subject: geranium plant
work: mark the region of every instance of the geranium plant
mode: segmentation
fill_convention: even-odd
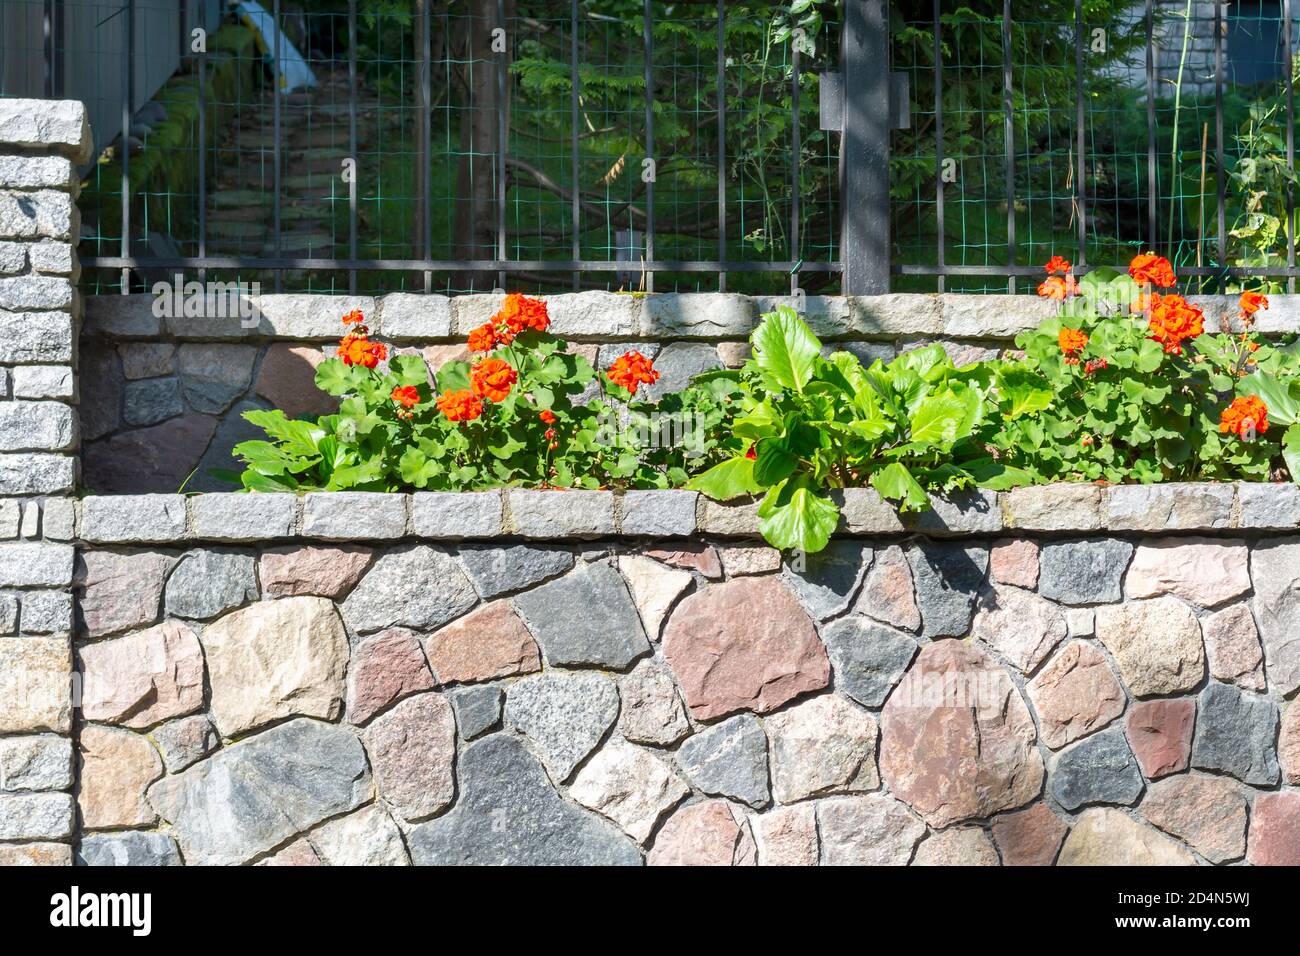
[[[342,317],[348,330],[335,355],[317,366],[316,385],[341,399],[338,413],[311,422],[290,420],[279,410],[249,412],[244,416],[267,432],[269,440],[245,441],[233,450],[247,464],[239,479],[249,490],[468,490],[515,484],[536,487],[664,487],[685,482],[690,463],[709,460],[712,434],[725,416],[730,388],[726,383],[687,388],[656,403],[635,400],[638,390],[660,378],[652,363],[634,350],[618,358],[606,373],[598,375],[584,357],[566,352],[566,342],[552,334],[545,302],[511,294],[494,317],[467,337],[473,360],[447,362],[432,377],[421,355],[390,355],[387,346],[371,338],[360,312]],[[599,393],[582,405],[575,402],[593,380],[599,382]]]
[[[1060,302],[1059,314],[1016,340],[1025,358],[1003,365],[1031,377],[1053,397],[1036,414],[1007,420],[990,441],[1000,462],[1027,473],[1033,481],[1102,480],[1114,483],[1246,478],[1264,481],[1276,472],[1279,455],[1300,444],[1300,429],[1288,430],[1281,444],[1268,419],[1288,426],[1299,420],[1300,406],[1293,391],[1295,364],[1293,353],[1260,342],[1252,329],[1255,314],[1268,303],[1259,293],[1243,293],[1232,327],[1210,334],[1201,308],[1170,289],[1177,279],[1168,260],[1145,253],[1133,259],[1126,274],[1099,268],[1076,281],[1069,262],[1054,256],[1038,294]]]

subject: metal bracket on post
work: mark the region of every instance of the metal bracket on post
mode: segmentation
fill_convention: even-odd
[[[887,10],[885,0],[846,0],[841,56],[842,71],[840,87],[839,111],[823,102],[823,129],[828,116],[840,115],[842,135],[840,156],[842,293],[846,295],[875,295],[889,292],[890,262],[889,138],[891,126],[907,117],[907,110],[895,107],[906,84],[891,83]]]

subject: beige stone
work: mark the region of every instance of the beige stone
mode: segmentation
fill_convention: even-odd
[[[624,555],[619,558],[619,568],[626,580],[647,634],[652,641],[657,641],[661,632],[663,620],[673,605],[694,581],[692,575],[686,571],[669,567],[647,557],[636,555]]]
[[[1207,655],[1212,676],[1218,680],[1234,683],[1243,688],[1263,691],[1266,687],[1263,665],[1263,652],[1254,618],[1248,605],[1243,603],[1231,605],[1208,615],[1201,621]]]
[[[229,738],[285,717],[303,715],[335,720],[340,715],[344,694],[344,674],[349,658],[347,635],[332,602],[318,597],[296,597],[258,603],[232,613],[207,626],[202,636],[210,674],[212,716],[221,734]]]
[[[1028,695],[1039,718],[1040,735],[1049,748],[1057,749],[1080,737],[1106,726],[1123,712],[1126,700],[1123,690],[1115,679],[1104,656],[1092,646],[1082,641],[1075,641],[1063,648],[1027,686]]]
[[[18,733],[47,730],[62,733],[70,732],[72,719],[72,664],[70,642],[65,638],[11,638],[0,638],[0,733]]]
[[[687,795],[688,789],[665,760],[646,748],[615,738],[593,756],[580,771],[570,787],[570,795],[579,803],[611,819],[639,843],[645,843],[661,817]]]
[[[993,842],[984,830],[966,827],[950,829],[934,832],[919,845],[911,865],[916,866],[1000,866],[1001,862]]]
[[[1142,697],[1168,694],[1191,690],[1203,679],[1205,671],[1205,658],[1200,626],[1193,612],[1177,598],[1167,596],[1098,607],[1096,618],[1096,635],[1116,661],[1122,678],[1135,696]]]
[[[759,866],[814,866],[818,864],[819,850],[815,810],[812,801],[776,808],[762,814],[751,815],[750,821],[757,847]]]
[[[995,586],[991,595],[981,600],[972,627],[973,636],[987,644],[1019,670],[1028,673],[1036,669],[1052,650],[1068,634],[1064,611],[1057,605],[1021,588]]]
[[[1247,547],[1243,541],[1197,538],[1172,538],[1146,541],[1136,547],[1125,581],[1126,595],[1131,598],[1146,598],[1169,594],[1201,607],[1215,606],[1250,591]]]
[[[82,729],[78,744],[80,761],[78,801],[84,826],[88,829],[100,829],[149,826],[156,822],[157,816],[145,797],[148,786],[163,775],[163,764],[156,750],[147,738],[129,731],[89,724]]]
[[[1195,866],[1197,860],[1185,847],[1153,828],[1144,826],[1119,809],[1094,807],[1084,811],[1066,840],[1056,865],[1063,866]]]

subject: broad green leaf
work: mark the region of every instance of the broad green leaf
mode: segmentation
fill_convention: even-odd
[[[754,476],[754,460],[743,457],[737,457],[722,462],[691,478],[686,487],[691,490],[696,490],[716,500],[727,500],[758,492],[761,488]]]
[[[389,366],[391,373],[395,375],[399,385],[411,385],[422,386],[428,383],[428,369],[423,357],[416,355],[399,355],[390,360]]]
[[[811,379],[821,344],[801,318],[790,308],[782,307],[766,316],[753,334],[754,358],[765,379],[777,390],[793,390],[800,393]]]
[[[1300,483],[1300,422],[1287,428],[1282,440],[1282,454],[1292,478],[1293,482]]]
[[[315,383],[317,387],[329,394],[337,396],[347,394],[356,390],[359,376],[356,367],[347,365],[337,358],[332,358],[321,362],[317,367],[315,373]]]
[[[903,463],[893,462],[878,470],[871,475],[870,483],[883,498],[900,501],[902,510],[923,510],[929,507],[929,498],[922,487]]]
[[[1266,404],[1269,421],[1289,426],[1300,422],[1300,380],[1292,379],[1284,381],[1275,376],[1257,372],[1239,380],[1237,387],[1240,394],[1257,396]]]
[[[756,458],[753,469],[754,480],[760,487],[771,487],[788,478],[798,466],[798,457],[789,450],[787,443],[783,438],[767,438],[759,441],[756,446]]]
[[[452,361],[444,364],[436,374],[437,391],[441,393],[469,388],[469,363],[462,361]]]
[[[802,477],[789,480],[769,490],[758,508],[760,531],[769,544],[781,550],[801,550],[807,553],[817,553],[825,548],[839,521],[839,509],[832,501],[810,489]]]
[[[997,373],[998,394],[1002,401],[1002,414],[1005,419],[1014,419],[1040,411],[1049,407],[1053,400],[1054,394],[1047,379],[1022,365],[1004,365]]]
[[[940,445],[951,444],[959,436],[959,430],[969,411],[968,403],[948,392],[924,398],[911,417],[911,441]]]

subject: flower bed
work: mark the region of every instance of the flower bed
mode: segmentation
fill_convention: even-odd
[[[1061,302],[1060,313],[1016,338],[1022,354],[958,366],[937,343],[866,365],[851,351],[825,352],[806,322],[787,306],[765,316],[751,337],[753,356],[738,369],[705,372],[653,403],[635,401],[637,389],[659,380],[653,361],[629,349],[600,375],[553,334],[546,302],[508,295],[500,311],[467,335],[471,361],[450,361],[431,375],[422,357],[394,356],[370,335],[359,310],[342,317],[351,330],[315,373],[318,386],[341,399],[340,413],[303,424],[274,411],[244,414],[271,438],[239,444],[234,451],[248,465],[241,478],[248,490],[477,490],[504,485],[544,488],[691,488],[719,501],[760,494],[759,529],[775,547],[815,552],[824,548],[841,517],[832,490],[869,486],[904,512],[929,508],[928,492],[1007,488],[1060,480],[1148,484],[1201,478],[1266,480],[1283,476],[1300,456],[1300,360],[1295,349],[1261,343],[1250,327],[1269,300],[1254,292],[1240,295],[1236,330],[1207,334],[1203,310],[1178,294],[1154,292],[1176,281],[1167,259],[1139,254],[1124,275],[1096,269],[1078,283],[1061,256],[1048,262],[1040,296]],[[691,424],[692,440],[645,440],[663,417]]]

